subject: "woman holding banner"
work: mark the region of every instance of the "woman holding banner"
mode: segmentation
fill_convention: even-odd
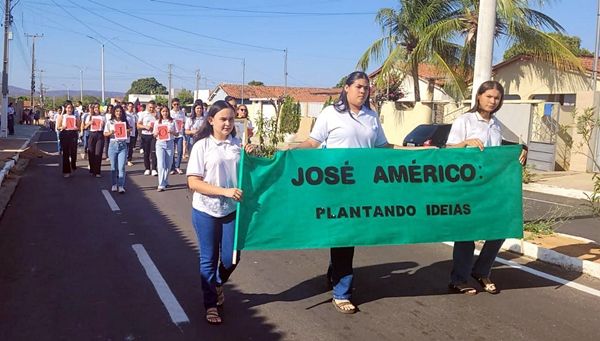
[[[112,184],[111,191],[123,194],[125,193],[125,167],[128,150],[129,134],[130,127],[124,110],[120,105],[116,105],[111,116],[111,120],[106,123],[104,131],[104,136],[109,139],[108,154],[111,165],[111,182]]]
[[[389,145],[378,117],[377,113],[371,110],[369,103],[370,99],[370,85],[368,76],[363,72],[357,71],[349,74],[338,100],[334,105],[324,108],[318,117],[308,139],[300,144],[295,148],[317,148],[322,144],[326,144],[328,148],[365,148],[388,147]],[[354,246],[330,248],[330,263],[327,275],[327,280],[333,287],[333,305],[338,312],[346,314],[354,314],[357,310],[350,300],[352,291],[353,275],[353,264]]]
[[[154,125],[153,134],[156,140],[155,146],[158,174],[158,184],[157,191],[162,192],[168,185],[168,176],[173,162],[174,144],[175,137],[178,133],[177,124],[175,120],[171,116],[170,110],[166,105],[160,109],[159,118]]]
[[[223,286],[236,267],[233,261],[233,251],[236,211],[237,202],[242,199],[242,191],[237,188],[238,169],[242,148],[242,141],[235,136],[235,112],[227,102],[221,100],[214,103],[210,108],[207,116],[195,137],[196,141],[192,148],[187,169],[188,186],[194,192],[192,206],[192,222],[200,244],[200,272],[207,322],[211,324],[221,324],[222,320],[217,307],[223,306],[224,298]],[[247,152],[252,152],[254,146],[248,144],[244,147]]]
[[[473,107],[466,113],[456,119],[453,123],[447,141],[447,148],[476,147],[482,150],[486,147],[503,145],[501,126],[494,115],[503,105],[504,90],[501,84],[496,81],[485,81],[478,89]],[[478,291],[467,283],[469,275],[475,279],[485,291],[491,294],[496,294],[500,291],[490,279],[491,268],[504,239],[485,241],[484,245],[476,262],[473,265],[474,241],[458,241],[454,243],[453,256],[453,266],[449,288],[454,291],[468,295],[475,295]],[[521,165],[525,163],[527,151],[525,146],[519,158]]]
[[[78,133],[80,125],[79,118],[74,111],[74,107],[71,101],[66,101],[64,105],[65,111],[63,115],[60,115],[57,121],[57,128],[59,131],[59,137],[62,153],[63,175],[64,178],[69,178],[72,172],[76,170]]]
[[[97,103],[90,104],[90,114],[87,118],[86,122],[84,122],[84,126],[90,131],[88,141],[88,158],[90,169],[90,174],[98,178],[101,178],[101,170],[102,156],[104,145],[104,137],[103,132],[106,121],[105,116],[100,113],[99,104]]]

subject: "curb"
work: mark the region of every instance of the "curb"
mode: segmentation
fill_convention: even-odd
[[[585,274],[600,279],[600,264],[593,262],[565,255],[552,250],[547,249],[521,239],[506,239],[501,249],[522,255],[533,259],[560,266],[565,269]]]
[[[19,159],[20,152],[17,152],[11,159],[6,162],[4,166],[0,171],[0,186],[1,186],[5,177],[9,172]],[[18,150],[22,151],[30,144],[32,137],[26,139],[22,146]]]
[[[576,199],[586,200],[592,195],[591,191],[580,190],[560,187],[556,186],[548,185],[537,183],[529,183],[527,184],[523,184],[523,190],[541,193],[553,195],[566,197]]]

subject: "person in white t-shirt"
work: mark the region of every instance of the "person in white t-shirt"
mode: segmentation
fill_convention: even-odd
[[[66,101],[64,107],[65,109],[64,114],[60,115],[57,122],[57,129],[59,132],[59,137],[62,154],[62,163],[63,177],[67,178],[76,170],[78,133],[80,125],[79,117],[75,114],[73,105],[71,101]]]
[[[145,172],[144,170],[144,175],[158,176],[155,148],[155,141],[153,133],[153,128],[157,118],[155,110],[156,106],[156,102],[152,99],[146,106],[146,112],[142,112],[138,117],[137,126],[140,130],[141,144],[141,149],[145,152],[143,153]]]
[[[188,147],[188,152],[191,152],[191,149],[194,143],[194,136],[198,131],[204,121],[204,107],[202,101],[198,100],[193,106],[192,111],[192,116],[187,118],[184,126],[186,141]]]
[[[126,174],[125,167],[128,150],[129,134],[131,130],[123,107],[117,104],[114,107],[113,113],[110,120],[105,123],[104,136],[109,138],[108,156],[109,156],[111,167],[111,190],[114,192],[125,193],[125,178]],[[119,134],[119,127],[122,128]]]
[[[252,124],[252,122],[248,117],[248,109],[246,105],[242,104],[239,104],[236,110],[237,112],[237,118],[244,119],[246,119],[247,123],[246,125],[247,127],[247,131],[246,133],[248,140],[247,142],[250,143],[250,139],[254,134],[254,128]]]
[[[137,140],[137,129],[136,125],[138,120],[138,116],[136,110],[135,112],[134,103],[128,101],[126,113],[128,122],[131,129],[130,139],[128,147],[127,164],[129,166],[133,166],[133,153]]]
[[[167,106],[163,106],[160,111],[160,118],[154,123],[153,132],[155,143],[155,150],[157,163],[158,177],[158,184],[157,191],[162,192],[168,187],[168,176],[173,161],[174,145],[174,141],[179,132],[176,121],[171,116],[171,114]]]
[[[171,174],[183,174],[183,171],[181,169],[181,163],[184,153],[184,126],[186,118],[185,112],[180,105],[180,101],[177,97],[172,100],[172,108],[170,112],[171,117],[174,121],[178,128],[178,132],[174,138],[174,147],[173,160],[171,170]]]
[[[501,126],[494,114],[502,107],[504,96],[504,90],[501,84],[496,81],[485,81],[478,89],[473,107],[466,113],[457,118],[453,123],[447,141],[447,148],[477,147],[482,151],[485,147],[498,146],[511,143],[503,143]],[[473,264],[474,241],[460,241],[454,243],[453,254],[453,265],[449,287],[454,291],[468,295],[475,295],[478,291],[468,284],[469,277],[473,277],[487,293],[496,294],[500,291],[490,279],[491,268],[504,239],[485,241],[484,245],[476,262]],[[525,146],[519,158],[521,164],[524,164],[527,156],[527,150]]]
[[[99,103],[95,102],[90,105],[90,113],[83,125],[90,131],[88,141],[88,158],[90,170],[89,171],[91,175],[100,178],[101,176],[101,167],[104,144],[104,137],[103,133],[106,120],[105,116],[100,113],[100,108]]]
[[[363,72],[358,71],[351,73],[348,77],[338,100],[334,105],[324,108],[318,117],[308,139],[300,144],[295,148],[317,148],[322,144],[326,144],[327,148],[366,148],[389,147],[377,114],[369,107],[370,93],[369,77]],[[350,301],[352,293],[354,247],[330,248],[330,263],[327,275],[328,283],[333,286],[333,305],[337,311],[346,314],[351,314],[357,311],[356,306]]]
[[[223,287],[236,267],[233,263],[233,254],[234,232],[237,202],[242,200],[242,193],[237,184],[239,162],[242,150],[240,139],[235,136],[235,112],[225,101],[217,101],[210,107],[207,117],[197,135],[197,139],[192,148],[187,168],[188,187],[193,191],[192,212],[192,222],[200,244],[200,272],[207,322],[211,324],[220,324],[222,320],[217,307],[222,306],[224,301]],[[255,147],[247,143],[244,150],[251,152]]]

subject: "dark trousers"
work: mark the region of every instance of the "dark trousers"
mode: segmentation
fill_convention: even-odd
[[[8,119],[7,123],[8,133],[10,135],[14,135],[14,115],[8,115]]]
[[[70,173],[76,169],[77,152],[77,148],[78,132],[73,130],[70,131],[65,130],[61,131],[59,136],[62,153],[63,173],[65,174]]]
[[[475,244],[473,241],[469,241],[455,242],[453,250],[453,266],[451,274],[451,284],[462,284],[467,282],[470,275],[477,277],[489,277],[490,275],[492,266],[499,251],[505,239],[500,240],[491,240],[485,241],[484,245],[477,260],[473,263]]]
[[[354,247],[339,247],[330,249],[330,265],[328,271],[328,277],[330,278],[333,288],[333,297],[338,300],[345,299],[350,299],[352,294],[353,276],[353,265]]]
[[[133,136],[130,136],[130,140],[128,148],[127,161],[132,161],[132,157],[133,153],[137,140],[137,135]]]
[[[103,132],[99,131],[91,132],[88,140],[88,157],[90,168],[90,173],[97,175],[101,174],[101,169],[102,157],[104,146],[104,137]]]
[[[110,138],[108,137],[104,137],[104,154],[104,158],[108,158],[108,152],[109,142]]]
[[[141,137],[142,148],[144,151],[144,165],[146,170],[157,170],[157,162],[155,150],[155,140],[153,135],[146,135],[142,134]]]

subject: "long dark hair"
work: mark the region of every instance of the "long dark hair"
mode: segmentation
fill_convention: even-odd
[[[501,96],[500,101],[494,110],[489,114],[492,115],[496,112],[502,107],[504,99],[504,89],[502,85],[497,81],[489,80],[490,81],[483,82],[477,90],[475,100],[473,105],[468,112],[479,112],[480,109],[479,104],[479,98],[485,91],[493,89],[500,91]]]
[[[343,88],[342,91],[336,103],[333,104],[336,111],[340,112],[348,111],[350,110],[346,92]],[[349,86],[353,84],[356,80],[361,79],[365,79],[369,84],[369,79],[367,73],[360,71],[356,71],[349,74],[346,78],[345,85]],[[370,91],[363,105],[370,109]]]
[[[194,142],[198,141],[209,136],[213,134],[213,126],[209,122],[209,118],[214,118],[216,114],[222,110],[227,109],[233,110],[230,104],[223,100],[219,100],[212,104],[209,109],[206,118],[202,124],[198,131],[194,136]],[[229,134],[234,137],[236,136],[236,130],[234,125],[232,132]]]
[[[126,118],[126,114],[124,109],[120,104],[119,106],[118,104],[114,106],[112,111],[111,114],[111,120],[114,121],[126,122],[126,127],[129,128],[129,123]],[[118,108],[121,112],[121,115],[118,119],[115,113]]]
[[[200,117],[200,119],[204,119],[204,115],[205,116],[203,103],[199,98],[194,104],[192,108],[192,113],[191,118],[193,123],[195,123],[197,119],[199,119],[196,115],[195,110],[197,106],[201,107],[203,111],[202,113],[202,117]]]

